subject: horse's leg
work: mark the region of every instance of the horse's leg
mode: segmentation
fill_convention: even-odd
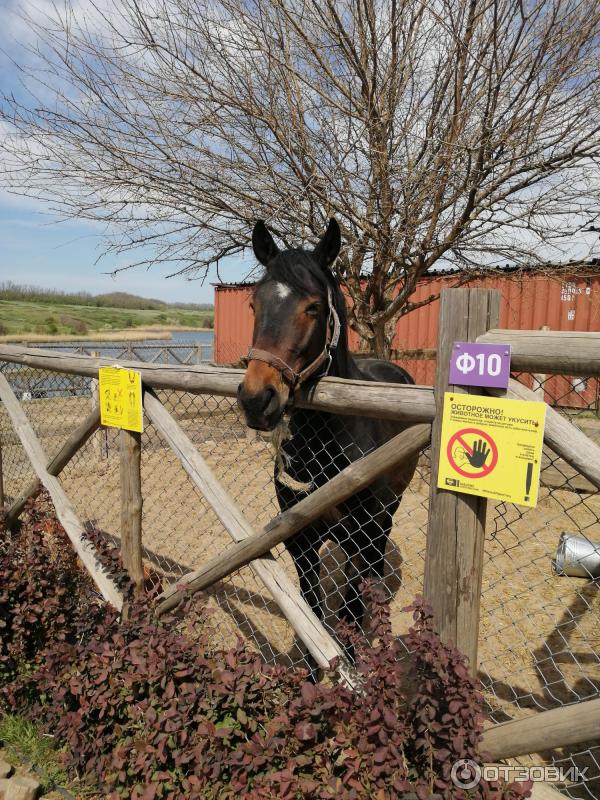
[[[346,537],[339,541],[347,557],[346,574],[347,584],[343,606],[339,615],[343,621],[361,628],[366,608],[360,588],[365,579],[372,575],[377,580],[382,580],[385,567],[385,552],[392,525],[393,510],[383,509],[373,516],[368,516],[364,513],[353,514],[353,525],[348,527]],[[354,660],[354,649],[350,646],[347,650],[348,657]]]
[[[385,553],[393,522],[393,517],[400,503],[401,498],[394,500],[393,504],[385,507],[373,520],[374,538],[371,543],[372,553],[371,573],[376,581],[380,582],[383,580],[385,568]],[[380,529],[380,535],[377,536],[375,525]]]
[[[347,539],[340,542],[347,558],[345,574],[346,578],[346,589],[344,597],[344,604],[339,613],[340,618],[347,622],[360,628],[363,622],[365,606],[360,587],[366,578],[374,571],[378,578],[382,577],[385,564],[384,555],[387,542],[387,533],[382,532],[378,525],[371,519],[350,533]]]
[[[321,604],[320,575],[320,558],[318,550],[321,539],[318,531],[311,527],[300,532],[289,540],[285,544],[294,562],[299,578],[301,595],[320,620],[323,616]]]

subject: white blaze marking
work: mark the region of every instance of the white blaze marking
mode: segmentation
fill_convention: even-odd
[[[289,287],[282,283],[277,282],[275,285],[275,289],[277,294],[280,299],[284,299],[291,293],[291,289]]]

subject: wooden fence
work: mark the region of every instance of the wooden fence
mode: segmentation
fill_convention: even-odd
[[[131,360],[135,359],[149,363],[165,363],[187,365],[213,361],[213,343],[182,343],[160,344],[145,340],[141,342],[132,341],[120,342],[99,342],[88,344],[79,344],[70,346],[68,342],[57,344],[48,344],[44,349],[64,352],[65,350],[84,355],[101,355],[101,350],[109,350],[107,357],[119,359],[127,358]],[[28,347],[27,343],[22,343],[23,347]]]
[[[331,481],[258,530],[248,522],[206,462],[153,390],[166,388],[231,397],[236,395],[242,371],[201,365],[192,366],[120,361],[122,367],[139,370],[143,379],[145,412],[220,520],[232,540],[231,547],[164,591],[157,601],[157,615],[179,603],[184,593],[204,590],[248,563],[320,666],[327,666],[332,658],[340,657],[342,679],[352,684],[357,680],[341,649],[305,601],[270,551],[333,507],[420,452],[431,441],[432,467],[425,567],[424,599],[432,605],[440,634],[468,656],[471,669],[476,672],[486,499],[437,489],[436,478],[441,428],[441,406],[444,391],[480,393],[447,383],[449,354],[454,340],[510,343],[512,347],[512,370],[550,374],[600,376],[600,335],[498,330],[499,292],[481,289],[453,289],[442,292],[436,387],[404,386],[327,378],[302,391],[297,401],[300,406],[338,413],[401,420],[412,426],[339,473]],[[17,519],[27,501],[43,484],[51,495],[59,518],[80,557],[105,598],[120,609],[124,600],[82,533],[82,525],[56,476],[100,425],[97,406],[53,457],[44,452],[5,376],[0,373],[0,396],[38,478],[13,502],[8,514],[11,523]],[[491,727],[485,735],[483,748],[494,760],[600,738],[600,698]],[[140,435],[121,431],[121,459],[122,547],[124,563],[137,585],[143,581],[141,534]],[[600,447],[560,414],[548,406],[544,438],[546,445],[596,488],[600,490]],[[0,361],[96,379],[99,367],[113,365],[115,360],[0,344]],[[506,397],[539,401],[539,395],[512,380]]]

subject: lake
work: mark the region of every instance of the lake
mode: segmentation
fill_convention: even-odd
[[[151,339],[135,341],[96,341],[40,342],[32,343],[32,347],[66,352],[97,353],[103,358],[113,358],[117,360],[135,360],[166,364],[186,364],[211,363],[213,356],[214,331],[173,331],[173,339]],[[15,364],[8,364],[3,367],[3,371],[12,385],[13,390],[21,400],[25,400],[63,396],[81,396],[90,394],[89,379],[79,376],[32,371]]]

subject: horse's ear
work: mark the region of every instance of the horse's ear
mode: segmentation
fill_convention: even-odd
[[[267,228],[263,220],[258,220],[254,227],[252,237],[252,242],[254,253],[257,259],[263,266],[267,266],[270,261],[280,252],[271,234]]]
[[[341,233],[339,225],[335,219],[331,217],[327,230],[318,243],[313,251],[313,256],[318,263],[323,267],[330,267],[335,260],[340,250],[341,244]]]

